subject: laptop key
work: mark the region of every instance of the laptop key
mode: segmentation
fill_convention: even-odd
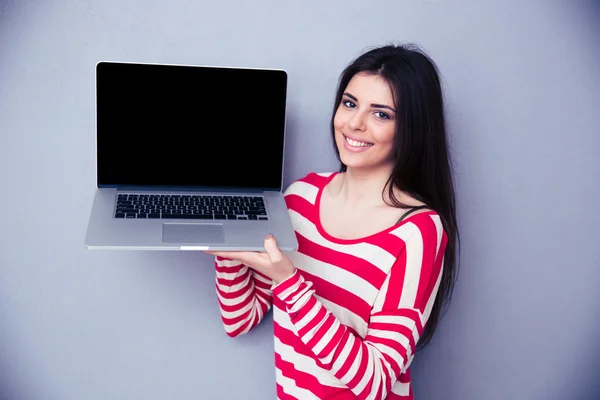
[[[248,215],[266,215],[266,212],[264,210],[260,211],[256,211],[250,210],[249,211],[245,211],[245,214]]]
[[[214,217],[216,219],[225,219],[227,218],[226,215],[222,214],[215,214]]]
[[[136,209],[132,208],[124,208],[118,207],[116,211],[119,213],[126,213],[124,214],[136,213],[137,211]]]
[[[248,207],[248,210],[251,211],[265,211],[264,207]]]
[[[148,218],[151,219],[153,219],[160,218],[160,214],[148,214]]]
[[[187,214],[164,214],[163,213],[162,218],[167,219],[213,219],[211,215],[207,215]]]
[[[125,214],[123,213],[116,213],[115,216],[115,218],[125,218]]]
[[[189,217],[192,219],[208,219],[212,220],[213,218],[212,214],[193,214]]]
[[[126,214],[126,218],[136,218],[136,214],[131,213],[127,213],[129,214]]]

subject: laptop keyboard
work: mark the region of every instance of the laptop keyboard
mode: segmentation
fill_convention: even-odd
[[[252,196],[231,196],[181,195],[131,194],[118,194],[114,218],[173,219],[230,220],[268,220],[262,197]]]

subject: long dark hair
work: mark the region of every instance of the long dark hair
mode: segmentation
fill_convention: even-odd
[[[380,76],[389,84],[392,91],[396,108],[396,121],[394,143],[394,166],[383,193],[387,188],[392,207],[405,208],[411,207],[400,202],[394,194],[394,188],[400,189],[438,213],[447,236],[447,245],[445,250],[443,272],[437,295],[429,319],[419,340],[417,349],[421,349],[428,344],[450,300],[457,274],[457,246],[459,238],[456,216],[455,194],[447,141],[443,96],[437,66],[419,47],[413,44],[406,45],[390,45],[370,50],[360,56],[343,71],[339,80],[330,127],[336,154],[341,165],[340,172],[346,171],[346,167],[342,162],[335,142],[334,117],[345,90],[352,77],[358,73],[367,73]]]

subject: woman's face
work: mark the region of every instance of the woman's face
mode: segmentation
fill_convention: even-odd
[[[335,139],[342,163],[349,168],[363,168],[368,169],[393,165],[393,148],[395,129],[395,109],[392,91],[386,81],[378,75],[359,73],[350,80],[344,92],[334,118]]]

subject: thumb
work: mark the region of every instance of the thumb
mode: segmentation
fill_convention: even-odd
[[[275,237],[270,233],[265,239],[264,246],[267,253],[272,263],[277,263],[283,259],[283,255],[277,245]]]

